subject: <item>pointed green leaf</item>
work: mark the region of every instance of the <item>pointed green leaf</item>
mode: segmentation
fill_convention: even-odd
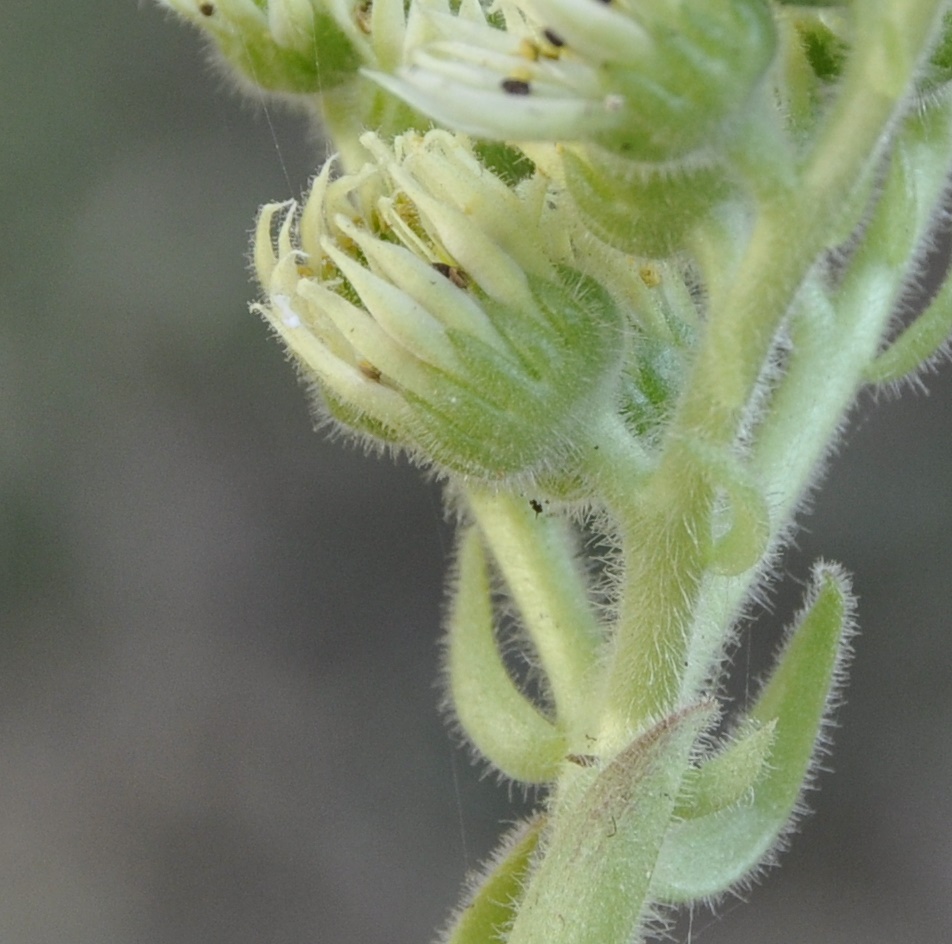
[[[504,842],[489,872],[474,890],[470,899],[456,916],[445,939],[445,944],[491,944],[502,939],[506,929],[512,924],[516,907],[523,892],[526,878],[545,819],[541,814],[525,824],[521,824]]]
[[[707,702],[671,714],[638,737],[605,766],[580,767],[572,776],[564,774],[552,806],[543,855],[532,875],[506,944],[629,944],[649,912],[648,890],[652,871],[691,751],[702,731],[710,725],[716,713],[712,702]]]
[[[952,278],[947,278],[939,292],[925,310],[884,350],[879,354],[866,370],[863,379],[869,383],[887,383],[896,381],[914,373],[938,354],[949,341],[952,334]]]
[[[805,782],[809,780],[811,764],[845,652],[853,614],[853,602],[847,579],[836,567],[821,564],[815,569],[814,596],[789,639],[775,669],[751,711],[749,721],[764,726],[774,723],[775,733],[766,774],[754,784],[750,800],[704,816],[673,824],[664,840],[651,889],[654,898],[671,902],[684,902],[717,895],[750,875],[765,859],[789,827]]]
[[[457,578],[448,627],[445,664],[448,681],[449,700],[462,730],[482,754],[505,775],[515,780],[530,783],[543,783],[553,779],[567,751],[563,735],[516,686],[503,661],[493,631],[493,605],[485,553],[476,528],[467,528],[461,540],[457,568]]]
[[[703,762],[701,766],[689,772],[682,783],[681,796],[674,812],[675,817],[682,819],[703,817],[733,805],[746,798],[756,782],[766,773],[768,760],[775,735],[776,721],[754,726],[740,737],[736,737],[723,749]]]

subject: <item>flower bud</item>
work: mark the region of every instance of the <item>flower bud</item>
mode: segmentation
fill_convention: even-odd
[[[292,204],[266,206],[259,219],[254,262],[267,299],[260,308],[309,378],[315,379],[329,410],[351,428],[389,444],[402,446],[444,469],[490,479],[558,470],[585,439],[595,412],[612,408],[624,344],[623,318],[604,288],[566,266],[549,248],[558,243],[558,227],[543,223],[554,202],[546,197],[546,181],[534,176],[512,189],[480,163],[467,143],[445,131],[397,137],[391,148],[371,133],[360,140],[375,161],[359,172],[333,180],[329,163],[316,179],[301,212]]]
[[[664,258],[679,250],[690,230],[730,191],[721,167],[711,164],[665,167],[631,162],[596,147],[579,150],[563,149],[563,165],[566,184],[588,228],[606,243],[623,251],[650,258]]]
[[[305,94],[326,91],[356,76],[366,57],[362,55],[357,5],[353,2],[325,0],[159,0],[208,34],[224,58],[246,79],[267,91]]]

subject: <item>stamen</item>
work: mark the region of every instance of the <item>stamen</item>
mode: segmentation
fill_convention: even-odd
[[[501,83],[502,89],[509,94],[522,96],[530,94],[530,85],[527,80],[516,78],[506,78]]]

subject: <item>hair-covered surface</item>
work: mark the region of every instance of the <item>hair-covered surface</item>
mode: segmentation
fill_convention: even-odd
[[[410,469],[372,460],[306,433],[312,420],[280,353],[246,307],[249,274],[242,266],[248,224],[260,202],[299,196],[323,147],[304,148],[302,130],[284,113],[223,105],[219,79],[195,56],[196,44],[152,6],[77,0],[52,13],[44,4],[5,4],[0,12],[0,83],[7,93],[0,160],[3,260],[0,270],[0,759],[0,940],[24,944],[423,944],[443,919],[462,877],[490,853],[498,819],[517,815],[490,779],[479,783],[465,752],[448,743],[437,712],[441,573],[450,563],[452,541],[435,492]],[[790,577],[737,653],[737,705],[760,676],[818,554],[840,560],[853,572],[862,630],[832,761],[836,777],[820,776],[782,874],[749,892],[755,908],[722,901],[718,919],[696,912],[692,937],[707,944],[777,941],[871,944],[952,938],[952,688],[948,666],[952,557],[952,372],[945,368],[924,380],[932,395],[862,405],[784,568]]]

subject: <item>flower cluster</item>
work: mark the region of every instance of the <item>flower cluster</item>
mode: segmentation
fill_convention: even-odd
[[[722,738],[718,693],[738,625],[792,531],[794,516],[860,388],[912,373],[939,351],[952,328],[952,278],[924,313],[893,337],[889,325],[920,270],[937,207],[946,195],[952,150],[952,0],[159,0],[202,27],[246,80],[315,107],[338,154],[324,164],[303,200],[268,204],[258,218],[253,252],[263,314],[334,421],[375,446],[405,451],[446,478],[461,534],[447,609],[445,689],[459,727],[483,759],[505,778],[547,787],[543,810],[507,845],[448,933],[449,944],[628,944],[642,941],[657,906],[706,900],[749,881],[787,834],[812,771],[848,651],[855,606],[846,575],[835,565],[817,564],[807,601],[761,691]],[[584,515],[592,567],[579,566],[577,521]],[[512,671],[509,630],[531,668],[527,679]]]
[[[569,266],[571,251],[559,222],[559,198],[545,178],[536,174],[512,188],[482,164],[464,140],[440,130],[421,135],[409,132],[388,145],[371,133],[361,139],[372,159],[360,172],[334,178],[330,161],[315,180],[301,211],[295,204],[268,204],[259,216],[254,262],[267,298],[261,309],[321,393],[331,413],[350,427],[386,443],[404,445],[443,468],[489,478],[526,474],[558,467],[585,436],[586,417],[612,403],[625,343],[624,325],[615,303],[601,287]]]

